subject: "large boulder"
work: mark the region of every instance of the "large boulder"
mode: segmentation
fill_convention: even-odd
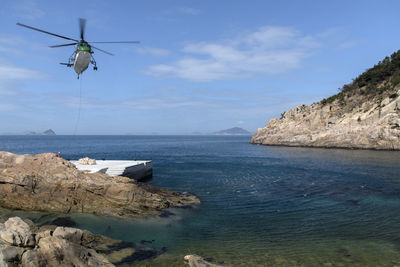
[[[102,215],[124,217],[158,213],[163,209],[175,206],[185,206],[200,203],[199,198],[190,194],[183,194],[162,189],[146,184],[140,183],[125,177],[114,177],[101,173],[88,173],[78,170],[75,165],[51,153],[32,155],[18,155],[7,152],[0,152],[0,206],[11,209],[43,211],[62,213],[90,213]]]
[[[0,224],[0,238],[4,241],[12,245],[17,246],[28,246],[32,247],[35,246],[35,237],[32,233],[28,224],[18,217],[12,217],[7,220],[4,224]]]
[[[89,249],[82,246],[59,237],[53,236],[46,237],[41,239],[38,244],[39,248],[38,253],[38,257],[40,260],[40,256],[44,258],[47,266],[113,266],[105,257],[97,253],[93,249]]]

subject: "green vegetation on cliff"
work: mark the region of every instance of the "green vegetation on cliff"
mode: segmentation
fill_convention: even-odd
[[[387,57],[381,61],[373,67],[367,70],[356,78],[352,83],[344,85],[341,89],[339,93],[328,98],[322,100],[320,103],[324,105],[331,103],[338,99],[343,105],[345,102],[345,97],[349,97],[358,94],[368,96],[374,96],[382,93],[386,91],[391,89],[400,83],[400,50],[391,55],[390,57]]]

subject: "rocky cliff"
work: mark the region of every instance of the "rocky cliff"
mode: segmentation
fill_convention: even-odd
[[[350,84],[344,86],[338,94],[308,106],[303,104],[284,113],[280,119],[271,119],[264,128],[260,128],[252,137],[251,142],[252,144],[296,146],[371,149],[400,150],[400,50],[362,74]]]
[[[180,193],[162,189],[146,184],[140,183],[125,177],[112,177],[102,173],[87,173],[76,169],[75,165],[51,153],[32,155],[18,155],[7,152],[0,152],[0,206],[10,209],[30,210],[63,213],[89,213],[109,216],[128,217],[139,215],[156,214],[163,209],[170,207],[186,206],[200,202],[198,197],[187,193]]]

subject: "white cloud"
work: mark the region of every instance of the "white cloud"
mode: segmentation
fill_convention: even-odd
[[[143,98],[139,100],[127,101],[118,104],[119,108],[121,106],[128,108],[131,108],[144,110],[159,109],[166,109],[198,106],[209,105],[201,100],[193,99],[181,96],[176,96],[170,95],[172,96],[163,96]]]
[[[176,10],[180,13],[186,14],[189,15],[196,15],[200,13],[200,10],[194,8],[188,7],[177,7]]]
[[[20,107],[19,106],[12,104],[8,104],[0,103],[0,110],[3,111],[9,111],[16,110]]]
[[[178,14],[191,15],[198,15],[200,12],[200,10],[191,7],[183,6],[179,6],[177,7],[173,7],[165,10],[162,12],[166,15],[174,15]]]
[[[4,53],[8,53],[6,54],[10,53],[18,55],[21,55],[22,54],[21,50],[20,50],[13,48],[12,48],[5,46],[0,45],[0,52]]]
[[[295,29],[287,27],[267,26],[269,27],[263,27],[256,31],[233,39],[213,42],[189,43],[183,47],[183,52],[190,55],[177,60],[178,61],[168,64],[151,65],[146,73],[157,76],[173,76],[192,81],[197,81],[201,82],[205,81],[238,79],[251,77],[257,75],[274,75],[284,73],[300,67],[302,60],[311,54],[313,48],[317,47],[318,43],[314,37],[303,35]]]
[[[143,54],[148,54],[156,56],[165,56],[169,54],[170,52],[167,50],[158,48],[148,47],[140,47],[136,49],[138,53]]]
[[[0,38],[0,52],[3,52],[7,54],[11,53],[18,56],[24,55],[31,56],[37,56],[38,54],[49,53],[48,43],[43,43],[33,42],[22,37],[17,35],[11,35],[3,34]],[[23,34],[25,30],[21,28]]]
[[[28,19],[31,20],[39,18],[45,15],[45,12],[42,10],[37,6],[37,2],[34,0],[22,0],[24,1],[19,1],[15,6],[15,10],[17,11],[19,16],[24,19]]]
[[[209,103],[203,99],[195,97],[190,97],[174,94],[164,94],[162,95],[142,97],[139,99],[134,99],[111,101],[104,101],[104,99],[96,98],[82,98],[82,102],[81,107],[84,109],[99,109],[103,110],[112,109],[149,110],[186,108],[200,107],[210,107],[215,105],[213,103]],[[54,104],[58,106],[63,106],[71,108],[78,108],[80,101],[78,97],[66,96],[48,97],[45,102]]]
[[[349,40],[351,41],[347,41],[339,44],[337,48],[337,49],[342,50],[351,48],[355,47],[358,43],[358,42],[354,40]]]
[[[44,77],[44,75],[40,72],[24,68],[17,67],[13,66],[0,64],[0,81],[3,80],[19,80],[36,79],[40,79]]]
[[[25,43],[21,38],[13,36],[4,36],[0,37],[0,52],[9,53],[11,53],[17,55],[21,55],[23,52],[24,51],[18,48],[16,47],[24,43]]]
[[[8,86],[3,84],[1,85],[0,86],[0,96],[11,96],[15,94],[15,93],[12,89],[14,88],[10,87],[6,87]]]

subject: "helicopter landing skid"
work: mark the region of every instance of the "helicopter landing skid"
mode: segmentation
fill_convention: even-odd
[[[69,57],[68,62],[69,63],[59,63],[62,65],[66,65],[64,66],[70,67],[74,66],[74,60],[75,52]]]
[[[93,66],[94,64],[93,69],[93,70],[97,71],[98,70],[96,62],[93,56],[92,55],[92,60],[90,62]]]

